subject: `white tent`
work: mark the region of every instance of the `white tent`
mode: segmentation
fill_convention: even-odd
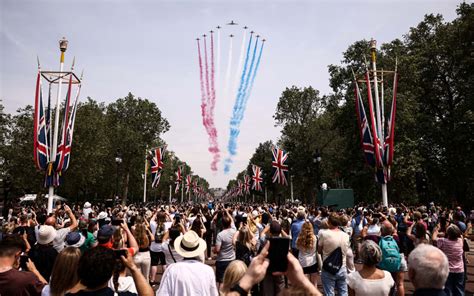
[[[22,202],[35,201],[37,197],[37,194],[26,194],[26,195],[20,198],[20,202]],[[68,200],[66,198],[56,195],[55,194],[54,199],[53,197],[54,201],[59,200],[64,201]],[[43,197],[46,199],[48,198],[48,194],[47,194]]]

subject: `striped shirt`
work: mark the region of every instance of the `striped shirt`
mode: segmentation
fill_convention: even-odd
[[[458,238],[458,239],[454,241],[446,238],[438,238],[437,243],[438,248],[444,252],[448,259],[449,263],[449,271],[452,273],[460,273],[464,272],[463,259],[463,242],[462,238]]]

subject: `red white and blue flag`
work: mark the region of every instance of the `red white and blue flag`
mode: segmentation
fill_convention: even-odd
[[[179,191],[180,185],[182,181],[183,176],[182,175],[182,167],[180,166],[178,166],[178,168],[176,172],[175,171],[176,179],[175,183],[176,185],[175,189],[175,193],[176,195]]]
[[[393,89],[393,93],[391,109],[390,117],[388,123],[384,146],[384,155],[383,160],[385,166],[389,167],[393,164],[394,146],[394,133],[395,129],[396,107],[396,96],[398,84],[398,74],[396,70],[394,74]]]
[[[362,147],[365,157],[367,164],[375,168],[376,161],[375,161],[373,140],[371,130],[368,121],[363,102],[359,87],[356,81],[355,85],[356,89],[355,88],[356,98],[356,109],[359,128],[361,140]]]
[[[260,167],[256,165],[252,165],[253,176],[252,177],[252,190],[261,191],[262,191],[262,187],[261,183],[263,182],[262,173],[262,171]]]
[[[46,170],[49,160],[49,151],[47,127],[47,119],[45,115],[43,103],[40,73],[38,71],[36,90],[35,102],[34,125],[34,158],[35,164],[38,170]]]
[[[242,196],[243,194],[244,186],[241,180],[237,180],[238,183],[237,188],[237,194],[238,196]]]
[[[65,162],[65,158],[66,154],[70,154],[70,149],[65,145],[68,140],[68,129],[70,126],[69,122],[70,118],[70,102],[71,94],[72,78],[71,74],[69,78],[68,89],[66,99],[64,112],[63,117],[61,133],[61,138],[60,143],[57,149],[56,159],[54,167],[55,172],[58,174],[63,171],[64,166]]]
[[[186,189],[186,193],[189,193],[191,188],[192,180],[192,178],[189,174],[186,178],[186,182],[185,185]]]
[[[247,175],[245,175],[244,178],[244,191],[246,195],[250,194],[250,188],[251,186],[250,181],[250,177]]]
[[[164,158],[164,154],[166,150],[166,147],[159,147],[149,151],[149,157],[151,171],[152,187],[153,188],[157,188],[159,184],[161,176],[162,171],[164,166],[163,160]]]
[[[272,166],[274,169],[274,173],[272,179],[272,183],[277,183],[283,185],[288,185],[287,179],[286,175],[288,174],[288,167],[285,163],[288,157],[288,153],[281,149],[277,148],[273,146],[272,149],[272,155],[273,159],[272,162]]]

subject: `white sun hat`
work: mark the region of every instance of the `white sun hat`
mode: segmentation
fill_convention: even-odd
[[[174,247],[177,253],[186,258],[193,258],[198,256],[202,254],[206,249],[206,243],[203,239],[198,236],[196,232],[191,230],[175,239],[174,243]]]

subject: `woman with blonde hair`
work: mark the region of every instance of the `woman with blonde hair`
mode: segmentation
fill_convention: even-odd
[[[316,287],[317,283],[318,262],[317,245],[317,238],[314,234],[313,226],[311,222],[305,221],[302,226],[301,230],[297,238],[296,243],[296,247],[299,252],[298,256],[298,260],[303,268],[304,275],[309,275],[310,280]]]
[[[255,245],[256,241],[252,233],[247,226],[241,226],[241,228],[234,234],[233,239],[233,244],[235,248],[236,255],[236,259],[244,262],[248,266],[251,260],[255,254]]]
[[[224,274],[222,286],[221,284],[221,292],[220,290],[221,295],[225,295],[226,293],[230,292],[230,289],[237,284],[244,275],[247,270],[247,266],[243,261],[239,260],[233,260],[228,266]]]
[[[145,278],[149,279],[150,270],[151,266],[150,245],[152,234],[148,227],[146,226],[145,221],[142,216],[138,216],[135,221],[135,224],[133,230],[133,235],[137,242],[139,247],[139,251],[134,257],[134,261],[137,266],[141,271]]]
[[[78,292],[81,288],[79,284],[79,278],[77,272],[77,268],[81,256],[81,252],[79,248],[72,247],[68,247],[62,250],[56,258],[52,271],[49,285],[46,285],[43,289],[42,296],[61,296],[67,293],[73,293]]]

